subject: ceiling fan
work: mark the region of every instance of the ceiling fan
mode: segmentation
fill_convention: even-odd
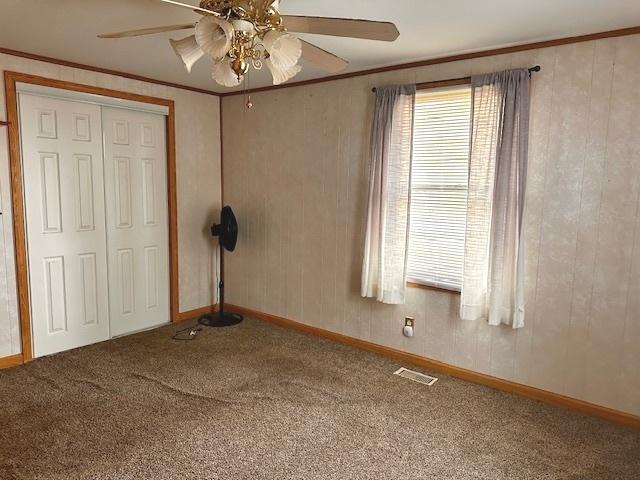
[[[97,35],[101,38],[123,38],[196,28],[194,34],[180,40],[170,40],[171,45],[189,72],[194,64],[206,54],[213,60],[212,78],[219,84],[226,87],[240,86],[251,67],[259,71],[266,64],[272,75],[274,85],[284,83],[299,73],[302,68],[299,64],[301,58],[330,73],[337,73],[349,66],[347,61],[297,37],[288,32],[307,33],[393,42],[398,38],[399,32],[394,23],[352,19],[281,15],[279,11],[279,0],[201,0],[198,7],[172,0],[159,0],[166,3],[191,9],[203,16],[197,23],[172,25]]]

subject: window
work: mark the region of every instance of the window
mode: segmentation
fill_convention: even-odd
[[[414,120],[413,160],[411,186],[410,231],[408,258],[408,281],[457,291],[461,290],[465,238],[471,113],[471,88],[466,85],[441,89],[422,90],[417,93]]]

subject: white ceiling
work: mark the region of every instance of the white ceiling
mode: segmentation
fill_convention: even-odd
[[[301,0],[282,0],[281,12],[287,14],[334,16],[394,21],[402,34],[395,43],[306,35],[302,37],[351,61],[348,72],[467,52],[636,26],[640,25],[640,0]],[[229,91],[216,85],[210,77],[208,59],[201,60],[189,75],[174,54],[167,40],[187,36],[189,31],[117,40],[102,40],[95,37],[99,33],[195,21],[200,17],[189,10],[152,0],[0,0],[0,47],[106,68],[219,92]],[[305,64],[303,71],[293,81],[322,77],[324,73]],[[269,77],[266,71],[251,75],[250,87],[270,85]],[[198,0],[182,0],[195,5]]]

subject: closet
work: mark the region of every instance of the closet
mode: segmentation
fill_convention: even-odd
[[[120,105],[102,97],[77,95],[52,89],[19,92],[19,105],[33,346],[34,357],[38,357],[106,340],[113,337],[143,330],[169,322],[169,253],[165,120],[163,113],[148,110],[145,105]]]

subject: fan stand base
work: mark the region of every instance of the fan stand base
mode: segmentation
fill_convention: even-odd
[[[202,325],[210,327],[217,328],[227,327],[239,324],[243,321],[243,316],[239,314],[227,312],[216,312],[216,313],[205,315],[199,318],[198,322]]]

